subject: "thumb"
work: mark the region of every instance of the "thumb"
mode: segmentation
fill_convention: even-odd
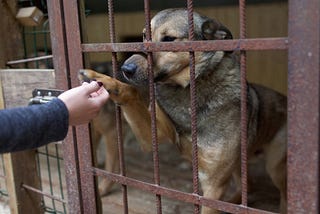
[[[93,81],[88,84],[82,86],[85,87],[87,89],[86,94],[89,95],[94,92],[98,91],[101,87],[103,84],[103,83],[95,81]]]

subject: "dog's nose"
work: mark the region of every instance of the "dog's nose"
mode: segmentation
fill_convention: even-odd
[[[127,64],[123,64],[121,67],[122,72],[127,76],[129,76],[129,77],[133,75],[135,74],[133,73],[135,73],[137,69],[137,65],[133,63],[125,63]]]

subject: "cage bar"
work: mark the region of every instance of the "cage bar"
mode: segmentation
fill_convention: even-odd
[[[319,78],[320,64],[319,54],[320,46],[320,27],[319,23],[320,19],[320,1],[316,0],[305,1],[291,0],[289,3],[289,30],[288,34],[289,42],[288,58],[289,62],[288,79],[288,166],[287,170],[288,183],[288,213],[319,213],[319,155],[320,151],[319,142],[319,100],[320,96],[319,92],[320,84]]]
[[[63,11],[63,1],[47,1],[48,9],[48,14],[50,25],[50,31],[52,47],[53,57],[53,62],[56,74],[56,88],[66,89],[70,88],[69,67],[67,54],[67,50],[65,36],[66,32],[64,23],[65,23]],[[62,145],[63,148],[64,166],[66,178],[67,194],[69,199],[68,202],[68,208],[70,213],[81,213],[82,209],[80,192],[79,169],[76,146],[72,143],[75,141],[74,134],[74,128],[68,134],[64,141]]]
[[[116,105],[116,114],[117,136],[118,149],[119,157],[119,163],[120,173],[122,176],[126,176],[126,170],[124,156],[123,141],[122,134],[121,113],[120,107]],[[110,36],[110,40],[111,44],[116,42],[114,16],[114,4],[113,0],[108,0],[108,9]],[[123,204],[124,213],[128,213],[128,205],[127,186],[122,184]],[[113,73],[114,77],[116,77],[118,70],[117,54],[116,52],[112,52],[112,63]]]
[[[195,55],[194,51],[189,51],[189,55],[190,81],[190,96],[191,118],[191,128],[192,150],[192,162],[193,188],[193,192],[195,195],[199,195],[199,189],[198,166],[198,156],[197,133],[197,105],[195,75]],[[189,27],[188,32],[188,36],[190,41],[194,41],[195,40],[194,33],[193,5],[193,1],[192,0],[188,0],[187,2],[188,18],[188,23]],[[194,213],[196,214],[200,213],[200,207],[197,203],[194,206]]]
[[[111,180],[115,182],[123,184],[146,191],[161,195],[170,198],[183,201],[189,203],[201,205],[209,207],[231,213],[248,214],[274,214],[273,212],[247,207],[226,202],[218,200],[214,200],[206,198],[200,195],[196,195],[192,193],[188,193],[165,187],[145,182],[135,179],[123,176],[96,168],[92,169],[92,171],[95,175],[100,176],[106,177]]]
[[[90,140],[89,130],[87,125],[81,125],[74,128],[75,141],[75,150],[78,157],[79,171],[80,181],[79,179],[81,185],[80,192],[82,203],[81,203],[84,213],[97,213],[97,205],[96,201],[94,177],[89,171],[89,170],[93,165],[92,151]],[[79,69],[84,68],[84,60],[81,49],[81,33],[80,29],[81,23],[79,14],[83,12],[78,1],[76,0],[63,0],[63,6],[66,34],[66,39],[67,49],[73,51],[68,51],[68,56],[69,70],[71,83],[71,87],[79,86],[78,73]]]
[[[160,185],[160,176],[159,161],[158,144],[157,135],[156,116],[155,95],[153,75],[153,61],[152,52],[147,52],[148,69],[149,85],[149,93],[150,105],[151,127],[152,146],[153,158],[154,178],[154,182],[156,185]],[[146,37],[144,42],[151,42],[151,28],[150,23],[151,19],[150,12],[150,1],[148,0],[144,0],[144,7],[145,21]],[[158,214],[162,214],[162,207],[161,196],[160,194],[156,194],[156,209]]]
[[[247,107],[247,93],[248,89],[246,75],[246,50],[240,50],[240,63],[241,85],[241,126],[240,124],[241,130],[241,188],[242,192],[241,197],[242,202],[241,202],[243,206],[248,206],[248,197],[247,199],[248,191],[248,172],[247,141],[247,126],[248,122],[247,115],[248,114]],[[240,27],[240,40],[246,38],[246,0],[239,0]]]
[[[285,37],[281,37],[279,38],[266,38],[244,39],[225,40],[207,41],[199,41],[177,42],[173,44],[153,42],[154,43],[143,43],[139,42],[125,43],[92,43],[82,44],[82,51],[85,52],[142,52],[140,51],[147,52],[154,51],[152,52],[167,51],[187,51],[191,50],[195,51],[207,51],[220,50],[231,51],[238,50],[236,51],[245,50],[286,50],[288,47],[288,39]]]

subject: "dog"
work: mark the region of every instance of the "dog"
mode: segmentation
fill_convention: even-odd
[[[223,199],[232,179],[237,186],[236,191],[230,201],[234,203],[239,203],[241,199],[241,175],[240,171],[241,145],[240,141],[241,95],[240,73],[238,53],[229,51],[207,51],[195,53],[195,78],[197,101],[196,107],[197,115],[197,137],[199,172],[199,179],[204,197],[219,200]],[[255,159],[258,155],[264,157],[266,169],[274,184],[280,190],[280,213],[286,213],[286,166],[287,106],[286,97],[270,89],[257,85],[248,83],[247,103],[248,157],[249,161]],[[191,137],[189,52],[153,52],[153,77],[155,82],[157,139],[159,143],[173,143],[178,146],[183,156],[191,160],[192,152]],[[103,82],[105,88],[109,91],[111,99],[121,107],[125,118],[143,149],[147,151],[151,150],[151,118],[145,95],[141,95],[139,89],[148,87],[148,64],[146,58],[143,54],[135,54],[126,60],[121,68],[124,75],[131,84],[128,84],[88,69],[80,70],[79,77],[83,80],[94,79]],[[156,14],[151,21],[152,42],[158,42],[188,41],[188,18],[186,9],[166,9]],[[194,35],[196,40],[221,40],[233,38],[231,32],[218,21],[194,12]],[[220,213],[216,210],[203,206],[201,213]]]
[[[108,102],[100,109],[98,116],[94,118],[91,122],[91,136],[93,144],[94,157],[93,159],[95,166],[99,166],[104,165],[104,170],[114,173],[119,173],[119,158],[117,138],[118,133],[116,128],[116,108],[113,102]],[[109,76],[113,76],[112,69],[112,63],[108,61],[109,62],[99,62],[91,63],[91,68],[100,73]],[[114,183],[110,180],[106,178],[101,178],[99,182],[99,195],[104,196],[110,193]],[[121,120],[122,130],[122,135],[127,137],[130,131],[129,128],[125,122],[125,120]],[[121,73],[117,73],[116,78],[122,81],[126,81]]]

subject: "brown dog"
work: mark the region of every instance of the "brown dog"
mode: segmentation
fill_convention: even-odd
[[[91,133],[93,145],[94,156],[95,166],[98,166],[101,162],[104,166],[104,170],[115,173],[119,173],[119,168],[118,145],[117,141],[116,116],[116,109],[114,103],[110,102],[107,102],[100,111],[97,117],[94,118],[91,122]],[[112,66],[111,62],[106,62],[102,63],[96,62],[98,63],[92,63],[91,66],[94,70],[105,75],[112,76]],[[114,183],[110,180],[105,178],[101,178],[99,184],[99,192],[102,196],[110,193]],[[130,132],[124,120],[122,120],[122,130],[125,137]],[[117,76],[118,79],[125,80],[123,76],[120,72]],[[103,163],[100,161],[103,157]]]
[[[199,161],[199,176],[204,196],[213,199],[222,199],[228,187],[229,181],[234,177],[236,185],[240,183],[240,102],[240,76],[238,59],[235,53],[220,51],[212,51],[210,52],[196,52],[195,57],[196,91],[197,97],[197,137]],[[183,155],[191,159],[190,95],[189,56],[188,52],[154,52],[153,56],[154,66],[154,78],[156,85],[156,109],[158,142],[170,142],[178,145]],[[286,213],[286,108],[286,97],[262,86],[248,84],[248,158],[252,160],[257,152],[264,155],[267,171],[276,187],[280,190],[281,198],[280,209],[282,213]],[[126,119],[144,150],[151,150],[151,118],[145,99],[137,89],[146,87],[147,79],[147,61],[143,55],[133,55],[122,66],[123,73],[132,84],[126,84],[115,79],[95,72],[91,70],[80,70],[80,78],[96,79],[104,83],[104,87],[110,92],[111,99],[120,105]],[[152,41],[157,42],[163,42],[184,41],[188,39],[188,28],[187,11],[182,9],[170,9],[159,12],[151,21]],[[233,39],[230,31],[220,23],[207,17],[194,13],[194,19],[195,39],[200,40]],[[217,211],[203,206],[202,213],[217,213]],[[240,184],[237,188],[237,196],[241,191]]]

